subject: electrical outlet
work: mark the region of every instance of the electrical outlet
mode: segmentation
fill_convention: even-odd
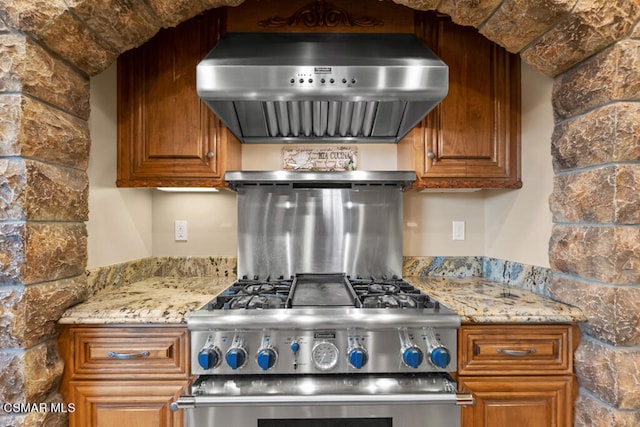
[[[174,237],[175,241],[187,241],[187,221],[185,220],[176,220],[174,226]]]
[[[455,240],[465,240],[465,221],[453,221],[452,224],[452,239]]]

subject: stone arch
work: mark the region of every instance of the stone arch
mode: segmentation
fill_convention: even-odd
[[[583,328],[585,336],[576,354],[576,368],[583,390],[576,404],[575,425],[640,425],[640,385],[633,379],[640,354],[639,322],[640,242],[640,154],[638,128],[640,121],[640,5],[634,0],[394,0],[400,4],[419,10],[436,10],[451,15],[456,24],[475,26],[489,39],[518,54],[540,72],[555,78],[553,101],[556,124],[551,144],[557,174],[550,202],[555,224],[550,243],[550,258],[554,276],[552,291],[555,297],[582,307],[590,321]],[[173,26],[205,10],[216,7],[238,5],[244,0],[0,0],[0,230],[0,322],[7,331],[0,339],[0,361],[5,367],[0,382],[0,400],[7,402],[60,400],[55,388],[62,368],[55,346],[55,322],[66,307],[84,298],[82,274],[86,260],[86,232],[88,183],[86,173],[90,143],[87,121],[89,114],[89,78],[107,68],[123,52],[144,43],[161,28]],[[16,425],[42,425],[45,414],[17,415]],[[44,371],[30,372],[35,363],[46,367]],[[46,421],[64,426],[64,418]]]

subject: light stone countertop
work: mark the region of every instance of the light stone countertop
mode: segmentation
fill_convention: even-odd
[[[67,310],[60,320],[60,324],[185,324],[186,313],[201,307],[234,282],[232,278],[202,277],[153,277],[138,282],[101,291],[90,299]],[[479,323],[522,322],[544,322],[557,323],[586,321],[585,317],[578,308],[554,301],[541,295],[518,288],[510,288],[498,282],[480,278],[419,277],[404,277],[407,281],[416,286],[460,315],[463,322]]]
[[[480,278],[420,277],[403,277],[407,281],[454,311],[460,316],[463,323],[513,323],[518,322],[529,323],[534,322],[563,323],[584,322],[586,318],[580,309],[554,300],[533,292],[486,279]]]
[[[118,287],[114,287],[100,291],[94,296],[83,302],[68,309],[59,321],[60,324],[181,324],[186,323],[185,315],[190,311],[195,310],[203,306],[234,282],[234,278],[222,277],[152,277],[147,279]]]

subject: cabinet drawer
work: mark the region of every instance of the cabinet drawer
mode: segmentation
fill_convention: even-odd
[[[459,357],[458,375],[526,375],[531,374],[550,375],[571,374],[573,370],[573,360],[572,325],[464,325],[459,331],[458,339]]]
[[[72,379],[90,378],[159,379],[186,379],[189,371],[187,352],[188,344],[188,334],[186,328],[138,327],[125,328],[99,327],[73,327],[65,330],[70,347],[75,353],[70,367]]]

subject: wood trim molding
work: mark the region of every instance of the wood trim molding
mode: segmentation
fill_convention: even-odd
[[[372,27],[385,25],[381,20],[367,16],[354,16],[346,10],[324,0],[316,0],[301,7],[288,17],[273,16],[257,22],[260,27],[290,27],[297,26],[301,24],[307,27],[335,27],[339,26],[358,27]]]

